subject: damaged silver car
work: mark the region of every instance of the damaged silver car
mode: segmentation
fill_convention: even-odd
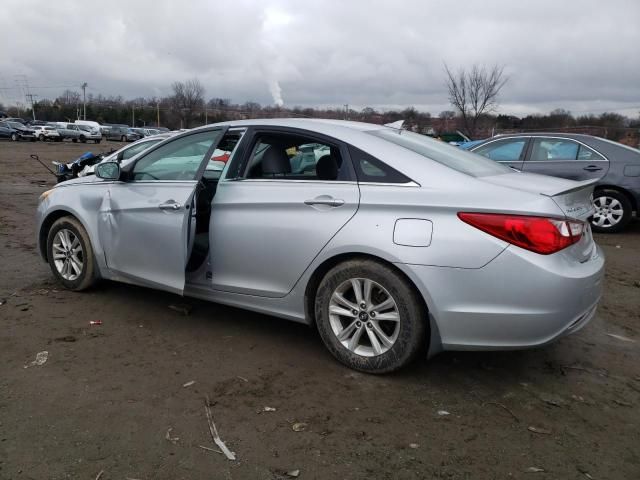
[[[338,360],[355,369],[377,373],[394,371],[421,355],[456,349],[515,349],[542,345],[582,328],[594,316],[602,288],[604,258],[590,231],[593,184],[518,172],[494,162],[418,134],[379,125],[326,120],[288,119],[236,121],[199,128],[168,138],[129,158],[99,163],[95,175],[66,181],[41,195],[37,212],[37,239],[41,254],[64,287],[83,291],[101,278],[137,284],[269,314],[316,326],[325,345]]]

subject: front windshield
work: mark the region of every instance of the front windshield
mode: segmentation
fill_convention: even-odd
[[[387,128],[388,129],[372,130],[367,133],[408,149],[414,152],[460,172],[476,177],[513,173],[514,170],[493,161],[450,145],[444,142],[422,135],[404,130],[400,131]]]

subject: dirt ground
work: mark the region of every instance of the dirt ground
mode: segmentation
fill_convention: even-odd
[[[35,248],[34,214],[39,194],[52,185],[54,178],[28,156],[38,152],[44,160],[69,160],[88,150],[101,151],[120,144],[86,145],[0,142],[0,300],[0,425],[0,479],[95,479],[101,471],[100,479],[292,479],[298,469],[300,479],[346,478],[379,479],[445,478],[450,479],[536,478],[563,479],[640,479],[640,221],[620,235],[596,236],[608,259],[605,294],[595,320],[580,332],[542,349],[504,353],[446,353],[390,376],[370,376],[351,371],[332,360],[313,329],[271,317],[137,287],[105,282],[85,294],[60,290]],[[220,436],[237,455],[236,462],[198,446],[216,448],[209,434],[204,406],[205,395],[210,398],[211,411]],[[46,364],[27,367],[41,350],[49,352]],[[188,317],[169,308],[173,304],[189,304],[193,309]],[[88,325],[100,319],[102,326]]]

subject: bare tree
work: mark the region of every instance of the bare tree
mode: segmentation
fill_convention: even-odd
[[[190,123],[196,111],[202,108],[204,101],[204,97],[205,89],[198,79],[194,78],[183,82],[173,82],[172,87],[174,94],[172,98],[172,105],[181,120],[182,124],[185,128],[189,128]]]
[[[503,67],[495,65],[489,69],[484,66],[475,65],[468,71],[463,68],[454,74],[445,63],[445,71],[447,75],[446,83],[448,90],[450,103],[459,111],[463,121],[463,128],[468,136],[474,139],[477,129],[478,121],[483,114],[491,113],[496,107],[498,94],[508,80],[503,73]]]

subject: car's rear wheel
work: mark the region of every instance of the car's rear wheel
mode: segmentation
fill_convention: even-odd
[[[77,143],[77,139],[75,138],[73,138],[72,141],[73,143]]]
[[[87,142],[85,141],[87,141],[85,136],[80,136],[80,142],[85,143]]]
[[[121,142],[126,142],[126,138],[123,134],[123,136],[121,136]]]
[[[60,283],[69,290],[80,291],[86,289],[95,283],[95,274],[96,270],[94,256],[90,240],[86,231],[79,221],[72,217],[63,217],[55,221],[48,233],[47,242],[47,256],[51,270]]]
[[[16,133],[12,133],[14,134],[11,134],[11,140],[14,141],[18,141],[19,139],[18,135]]]
[[[99,139],[98,139],[93,141],[97,144],[98,144],[102,141]]]
[[[388,373],[409,364],[426,346],[428,326],[423,303],[413,287],[402,275],[390,267],[372,260],[352,260],[340,264],[330,270],[325,276],[318,287],[315,303],[315,313],[318,330],[327,348],[342,363],[354,369],[371,373]]]
[[[615,190],[607,189],[595,191],[593,201],[595,212],[591,220],[592,229],[597,232],[602,233],[615,233],[621,231],[627,225],[631,218],[632,212],[632,205],[628,198],[622,193]]]
[[[42,134],[40,134],[38,138],[39,140],[44,142],[45,140],[45,136]]]

